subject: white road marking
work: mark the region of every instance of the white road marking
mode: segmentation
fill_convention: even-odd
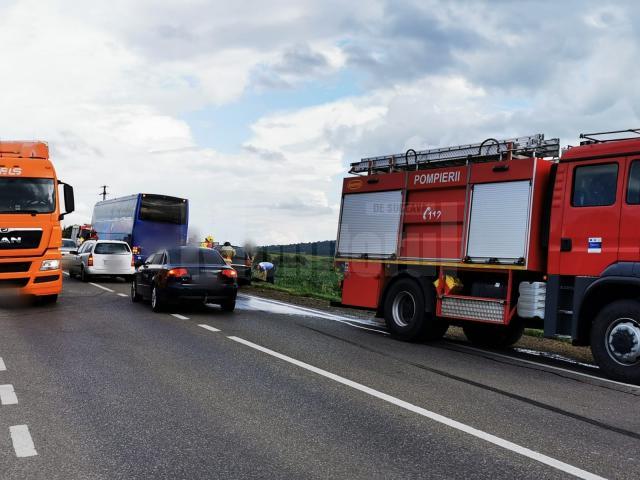
[[[63,274],[67,276],[70,276],[70,273],[66,271],[63,271]]]
[[[189,320],[189,317],[184,316],[179,314],[172,314],[170,315],[178,319],[183,320]]]
[[[13,385],[9,384],[0,385],[0,403],[3,405],[17,404],[18,402],[17,396],[16,396]]]
[[[537,366],[548,369],[565,372],[574,375],[622,386],[630,388],[634,390],[640,391],[640,387],[636,385],[621,382],[573,370],[537,362],[516,357],[488,351],[473,347],[456,343],[450,343],[457,348],[464,349],[487,355],[493,356],[510,360],[517,363],[518,362]]]
[[[117,295],[121,297],[128,297],[129,295],[122,293],[118,293]]]
[[[114,290],[108,288],[98,284],[90,282],[89,284],[106,291],[109,292],[114,293]]]
[[[204,324],[199,324],[198,326],[210,331],[215,332],[220,332],[220,330],[214,327]]]
[[[603,477],[594,474],[540,453],[465,424],[417,406],[392,396],[319,368],[235,336],[227,337],[232,340],[287,362],[367,394],[455,429],[546,465],[585,480],[604,480]]]
[[[17,457],[28,457],[37,455],[37,451],[36,451],[27,425],[10,426],[10,432],[14,449]]]
[[[4,361],[1,356],[0,359],[0,371],[6,371],[6,366]]]

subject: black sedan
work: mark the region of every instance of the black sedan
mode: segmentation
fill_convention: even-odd
[[[144,263],[137,268],[131,286],[131,301],[150,300],[153,311],[163,311],[168,305],[186,302],[194,302],[219,304],[224,311],[230,312],[234,310],[237,292],[237,272],[227,265],[218,252],[212,249],[193,247],[179,247],[159,251],[149,256]]]

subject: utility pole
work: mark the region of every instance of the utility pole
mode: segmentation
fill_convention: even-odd
[[[106,200],[107,192],[108,185],[104,185],[99,188],[102,188],[102,192],[98,194],[103,197],[102,198],[103,201]]]

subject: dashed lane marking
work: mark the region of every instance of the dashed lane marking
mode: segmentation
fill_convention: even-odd
[[[178,319],[183,320],[189,320],[189,317],[184,316],[179,314],[172,314],[170,315]]]
[[[109,292],[114,293],[114,290],[108,288],[98,284],[90,282],[90,285],[92,285],[96,287],[106,291]]]
[[[121,297],[128,297],[129,295],[122,293],[118,293],[117,295]]]
[[[239,337],[231,336],[227,338],[254,349],[347,386],[389,403],[420,415],[500,447],[551,467],[582,479],[589,480],[604,480],[602,477],[514,443],[478,429],[428,410],[335,374],[287,356]]]
[[[18,402],[17,396],[16,396],[13,385],[9,384],[0,385],[0,404],[5,405],[17,404]]]
[[[210,331],[215,332],[220,332],[220,330],[214,327],[204,324],[199,324],[198,326]]]
[[[67,276],[70,276],[70,273],[66,271],[63,271],[62,273]]]
[[[2,357],[0,357],[0,371],[6,371],[6,366],[4,361]]]
[[[28,457],[37,455],[32,438],[27,425],[10,426],[10,433],[14,449],[17,457]]]

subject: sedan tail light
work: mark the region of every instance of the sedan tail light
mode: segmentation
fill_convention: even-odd
[[[92,254],[90,254],[87,260],[87,265],[89,266],[93,266],[94,264],[94,259]]]
[[[229,269],[225,269],[221,270],[220,275],[225,278],[233,280],[237,279],[237,271],[231,268],[227,268]]]
[[[182,278],[189,277],[190,275],[188,269],[184,268],[172,268],[174,269],[170,269],[167,273],[167,276],[171,278]]]

